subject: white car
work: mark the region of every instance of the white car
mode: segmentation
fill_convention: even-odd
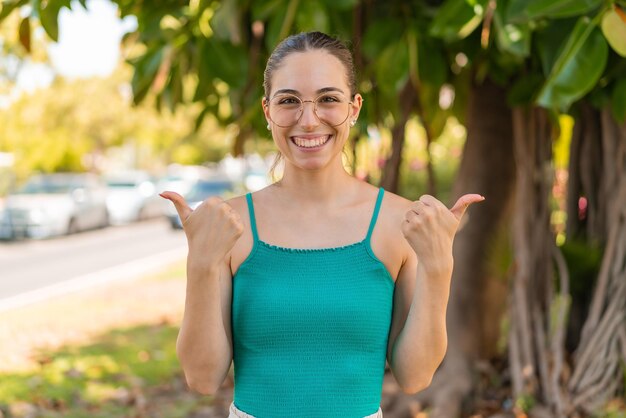
[[[74,233],[85,230],[104,227],[110,223],[106,206],[106,187],[100,178],[94,174],[74,173],[59,173],[39,175],[33,177],[21,188],[7,196],[0,211],[0,239],[33,238],[43,238]]]
[[[167,202],[162,198],[158,196],[157,190],[155,182],[149,173],[138,170],[110,174],[105,176],[105,180],[108,188],[107,205],[111,224],[123,224],[162,216]]]

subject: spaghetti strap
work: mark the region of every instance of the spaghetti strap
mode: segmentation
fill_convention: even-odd
[[[254,242],[258,242],[258,236],[255,217],[254,208],[251,193],[247,193],[246,196],[248,207],[250,222]]]
[[[384,193],[384,188],[380,187],[372,217],[369,227],[367,235],[365,239],[365,242],[369,244],[377,219],[380,208]]]

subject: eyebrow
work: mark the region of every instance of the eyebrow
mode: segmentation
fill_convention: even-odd
[[[330,92],[339,92],[343,94],[344,94],[343,90],[340,89],[336,87],[323,87],[325,88],[318,89],[316,92],[318,95],[323,93]],[[277,95],[282,94],[287,94],[300,95],[300,92],[296,90],[292,89],[280,89],[275,92],[274,97]]]

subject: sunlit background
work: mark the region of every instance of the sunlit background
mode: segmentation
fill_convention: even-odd
[[[626,417],[626,262],[626,0],[442,0],[367,2],[351,0],[241,2],[192,0],[175,2],[2,0],[0,11],[0,417],[224,417],[232,398],[233,370],[216,395],[204,397],[188,390],[175,353],[175,342],[184,307],[187,245],[177,212],[157,194],[168,189],[180,193],[192,207],[211,196],[232,197],[263,188],[280,177],[281,168],[261,111],[262,73],[268,55],[279,40],[299,31],[322,30],[348,41],[353,50],[364,107],[343,154],[346,169],[359,178],[413,200],[428,192],[449,205],[465,192],[482,193],[488,199],[468,212],[468,222],[455,240],[455,270],[448,314],[448,357],[428,390],[413,396],[402,393],[387,366],[381,406],[386,417]]]

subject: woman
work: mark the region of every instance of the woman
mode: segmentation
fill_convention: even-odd
[[[176,349],[189,386],[200,393],[213,394],[223,382],[234,360],[235,388],[229,417],[281,418],[286,417],[381,417],[380,400],[386,359],[401,389],[412,394],[428,386],[447,349],[445,316],[452,269],[452,241],[467,205],[484,199],[478,195],[463,195],[451,210],[427,194],[414,203],[354,178],[344,170],[341,153],[364,102],[356,90],[351,52],[340,41],[318,32],[293,35],[282,42],[270,56],[265,72],[263,110],[274,141],[284,161],[283,179],[255,193],[225,201],[212,197],[192,211],[178,194],[166,191],[161,195],[174,203],[181,218],[188,242],[186,305]]]

